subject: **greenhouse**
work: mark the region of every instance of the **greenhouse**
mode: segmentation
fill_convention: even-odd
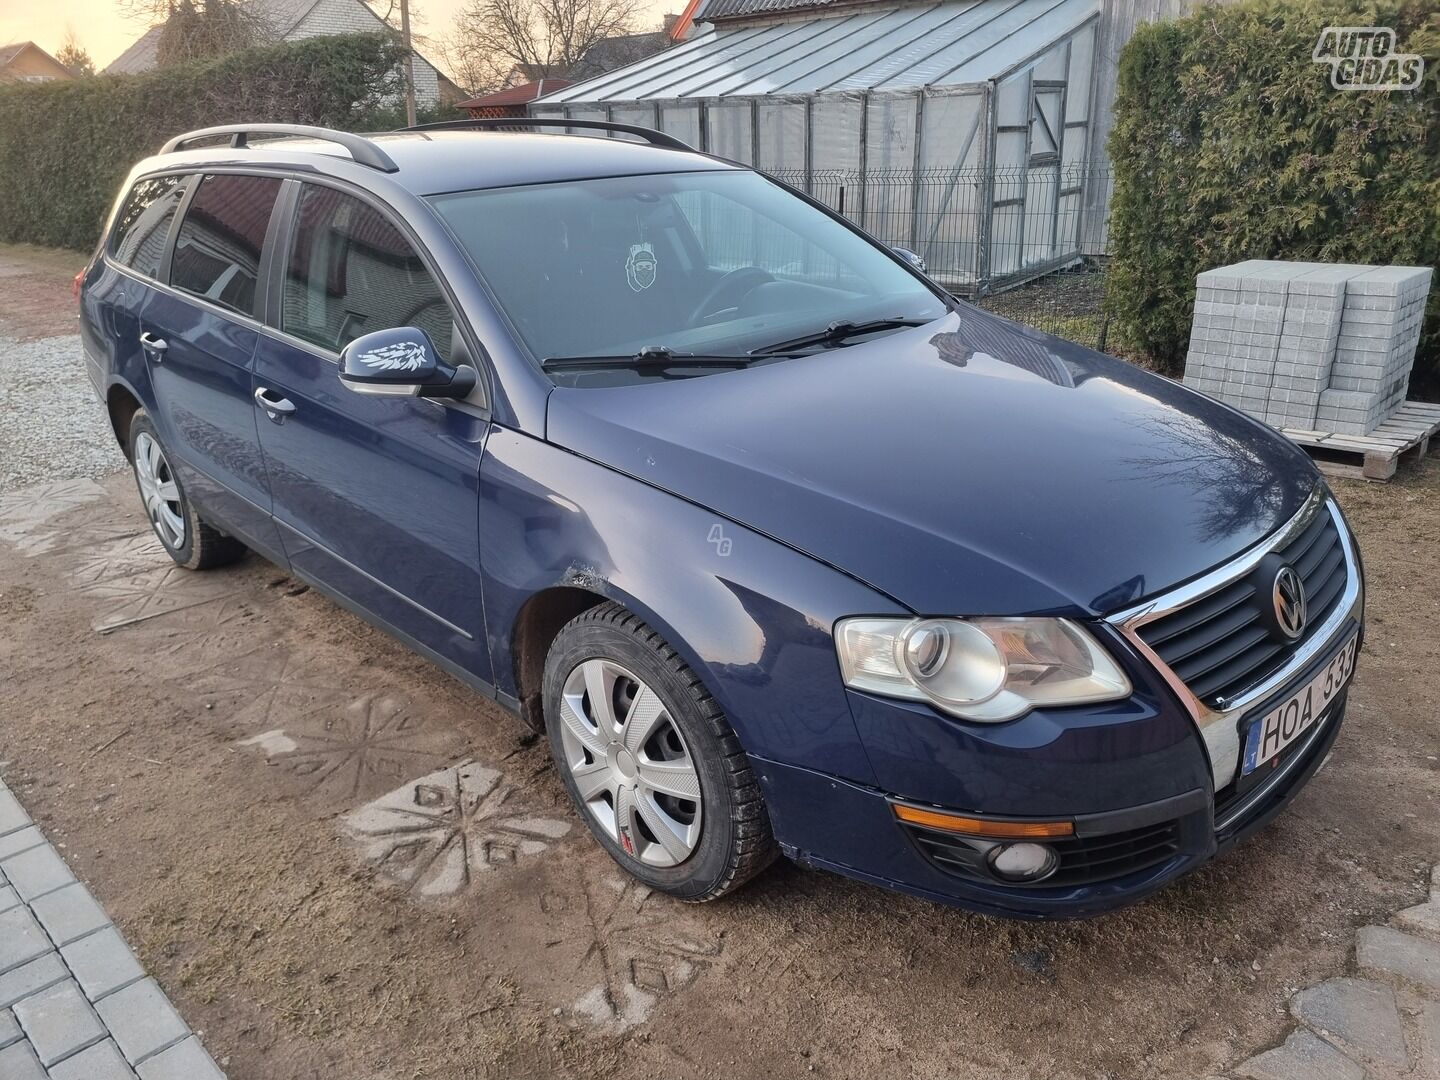
[[[720,14],[746,5],[730,0],[713,0],[688,41],[626,67],[572,86],[531,104],[530,115],[632,123],[659,128],[711,153],[754,165],[841,211],[889,244],[911,248],[925,259],[933,275],[956,290],[982,292],[1013,284],[1074,262],[1086,251],[1086,187],[1101,180],[1091,165],[1092,76],[1099,0],[957,0],[927,4],[873,3],[795,10],[747,11],[742,19]]]

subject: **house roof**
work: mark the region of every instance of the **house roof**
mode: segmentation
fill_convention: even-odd
[[[7,76],[3,74],[4,70],[23,54],[30,51],[37,53],[52,65],[56,71],[58,79],[71,77],[71,73],[56,59],[32,41],[20,41],[0,46],[0,81],[6,80]]]
[[[269,26],[277,39],[284,39],[297,27],[320,0],[247,0],[247,6]],[[103,69],[106,74],[138,74],[153,69],[157,63],[159,42],[164,29],[163,24],[152,27]],[[354,1],[369,10],[379,25],[384,23],[363,0]]]
[[[460,109],[504,106],[526,104],[537,99],[546,93],[558,91],[572,84],[569,79],[545,78],[496,91],[457,103],[455,107]]]
[[[673,43],[667,31],[661,30],[603,38],[593,44],[567,74],[572,81],[593,78],[634,63],[662,51]]]
[[[544,98],[546,104],[789,94],[973,85],[1010,71],[1098,14],[1100,0],[944,0],[925,4],[869,4],[810,19],[735,26],[705,24],[684,43],[619,70],[581,83]]]
[[[846,3],[854,3],[858,0],[707,0],[699,17],[707,21],[712,21],[751,15],[776,14],[814,8],[823,8]]]

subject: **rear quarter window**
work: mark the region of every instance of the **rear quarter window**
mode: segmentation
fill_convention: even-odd
[[[112,259],[142,275],[158,278],[169,229],[184,193],[184,176],[170,175],[141,180],[131,189],[111,233],[109,251]]]
[[[170,283],[173,287],[245,315],[253,315],[263,242],[281,185],[280,178],[223,174],[205,175],[181,222],[171,263]]]

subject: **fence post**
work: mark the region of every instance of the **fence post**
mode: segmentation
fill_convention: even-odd
[[[982,297],[988,292],[990,260],[990,244],[993,213],[996,137],[996,81],[992,79],[987,81],[982,108],[985,112],[986,136],[985,153],[982,168],[982,187],[977,228],[977,276],[975,297]]]
[[[857,223],[863,228],[865,224],[868,178],[868,116],[869,94],[867,90],[861,94],[861,113],[859,159],[859,203]]]
[[[919,255],[919,219],[921,198],[920,193],[920,179],[922,160],[923,112],[925,97],[925,90],[922,86],[916,93],[916,109],[914,143],[912,162],[912,214],[910,242],[911,249]]]

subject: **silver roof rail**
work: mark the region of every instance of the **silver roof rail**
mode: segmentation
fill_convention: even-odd
[[[594,129],[633,135],[654,146],[696,153],[693,147],[676,137],[652,128],[615,122],[554,117],[494,117],[426,123],[403,129],[409,131],[459,130],[490,127],[549,127]]]
[[[268,123],[217,126],[193,131],[175,137],[166,142],[160,151],[161,154],[174,153],[190,143],[209,138],[228,137],[232,148],[246,149],[251,136],[285,136],[305,138],[333,143],[347,149],[356,163],[388,173],[399,171],[396,163],[370,139],[351,133],[325,128],[303,125]]]

